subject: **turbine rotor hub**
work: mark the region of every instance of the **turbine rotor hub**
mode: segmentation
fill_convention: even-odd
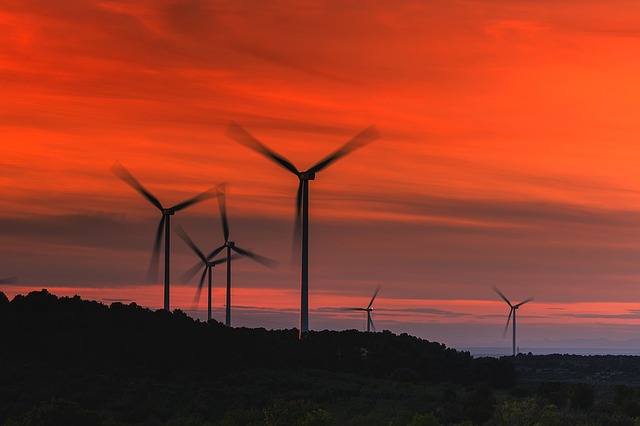
[[[306,171],[308,172],[300,172],[298,176],[300,180],[314,180],[315,178],[315,172],[310,172]]]
[[[162,211],[163,215],[167,216],[170,215],[174,215],[175,213],[176,212],[172,209],[163,209]]]

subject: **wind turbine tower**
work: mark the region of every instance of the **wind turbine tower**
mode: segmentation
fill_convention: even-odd
[[[216,196],[212,189],[211,189],[183,202],[166,209],[155,196],[139,183],[137,179],[123,166],[118,162],[111,167],[112,172],[139,193],[161,212],[162,216],[157,229],[150,265],[147,277],[148,283],[156,280],[158,266],[161,240],[164,235],[165,247],[164,272],[164,309],[170,311],[170,219],[175,213],[192,205]]]
[[[509,305],[510,309],[509,315],[507,321],[503,334],[504,337],[506,335],[511,317],[513,316],[512,333],[513,331],[513,354],[514,358],[517,354],[516,337],[516,313],[520,306],[524,305],[524,304],[534,300],[534,298],[530,297],[519,303],[515,305],[512,305],[505,295],[495,286],[493,286],[493,290]]]
[[[226,248],[226,268],[227,275],[226,296],[225,325],[231,328],[231,270],[232,260],[240,256],[249,258],[261,264],[270,268],[275,268],[276,262],[266,257],[258,255],[248,250],[239,247],[234,241],[230,241],[230,235],[229,224],[226,207],[226,200],[225,185],[221,184],[216,189],[224,239],[224,243],[209,254],[206,259],[211,259]]]
[[[183,240],[201,260],[201,263],[197,264],[183,275],[183,279],[187,281],[192,278],[201,266],[204,266],[202,274],[200,278],[199,283],[194,301],[198,303],[205,278],[208,273],[208,286],[207,309],[207,321],[212,320],[212,280],[213,268],[219,264],[224,263],[228,260],[224,258],[213,260],[212,259],[217,253],[215,251],[207,257],[203,253],[191,239],[182,227],[177,227],[177,233]]]
[[[249,148],[263,155],[296,176],[299,180],[296,202],[296,221],[294,231],[294,236],[296,243],[301,232],[301,301],[299,339],[303,338],[308,332],[308,233],[309,187],[309,181],[315,180],[316,174],[324,169],[337,160],[351,152],[378,139],[380,135],[375,126],[368,127],[331,154],[320,161],[306,171],[300,171],[288,160],[270,149],[259,141],[237,123],[233,122],[228,125],[226,133],[228,137]]]
[[[362,311],[366,311],[367,315],[367,332],[371,331],[372,328],[375,333],[376,330],[371,317],[371,313],[373,309],[372,306],[375,299],[377,295],[381,288],[381,286],[377,286],[377,287],[373,295],[369,304],[366,308],[348,308],[348,310]]]

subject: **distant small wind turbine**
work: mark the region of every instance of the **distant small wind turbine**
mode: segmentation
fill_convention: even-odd
[[[231,122],[227,129],[227,136],[245,146],[263,155],[296,176],[299,180],[296,202],[296,219],[294,231],[294,237],[296,244],[301,233],[302,244],[301,251],[301,305],[299,338],[303,338],[308,332],[308,224],[309,192],[309,181],[314,180],[316,174],[324,169],[337,160],[351,152],[378,139],[380,135],[375,125],[368,127],[331,154],[320,161],[306,171],[300,171],[288,160],[273,151],[259,141],[237,123]]]
[[[366,311],[367,313],[367,332],[370,332],[372,328],[375,333],[376,329],[371,318],[371,311],[373,310],[372,305],[377,295],[381,288],[381,286],[377,286],[376,290],[375,291],[367,308],[347,308],[347,310],[358,311]]]
[[[268,258],[256,254],[250,251],[237,246],[235,242],[229,240],[230,234],[226,206],[226,201],[225,186],[224,184],[217,187],[217,193],[224,238],[224,243],[207,256],[209,259],[214,257],[221,251],[226,248],[227,285],[226,288],[226,302],[225,323],[227,327],[231,327],[231,260],[235,258],[232,254],[232,251],[236,252],[238,255],[247,257],[267,267],[275,268],[276,262]]]
[[[503,334],[504,337],[507,332],[509,323],[512,315],[513,315],[513,323],[512,327],[513,333],[513,356],[516,356],[517,352],[516,343],[516,312],[519,307],[529,302],[534,300],[534,298],[530,297],[519,303],[513,306],[510,301],[506,297],[496,286],[492,286],[493,290],[510,306],[510,310],[508,318]]]
[[[152,253],[147,279],[148,282],[155,282],[157,278],[157,271],[159,262],[160,246],[163,235],[165,242],[164,283],[164,309],[170,311],[170,217],[179,211],[204,200],[215,197],[215,193],[210,189],[192,198],[168,208],[165,208],[156,197],[140,184],[136,178],[120,163],[116,162],[111,169],[113,173],[138,192],[159,210],[162,215],[157,231]]]
[[[226,258],[211,260],[218,253],[215,253],[206,258],[203,253],[196,245],[184,230],[179,225],[176,231],[183,240],[201,260],[201,263],[196,264],[195,266],[183,274],[184,281],[189,281],[198,271],[203,264],[204,266],[203,270],[194,300],[197,304],[199,300],[205,277],[208,274],[207,321],[212,320],[212,270],[216,265],[227,262]]]

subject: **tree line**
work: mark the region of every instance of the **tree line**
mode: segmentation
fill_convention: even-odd
[[[475,358],[466,352],[405,334],[359,332],[355,330],[310,332],[304,340],[297,340],[298,330],[273,330],[225,327],[222,323],[197,321],[179,310],[171,312],[146,309],[134,303],[106,305],[76,297],[57,297],[44,290],[9,299],[0,292],[0,425],[212,425],[217,426],[310,425],[481,425],[552,424],[563,425],[633,425],[640,419],[640,390],[633,385],[597,384],[602,370],[615,379],[620,368],[627,375],[637,367],[633,359],[517,356],[499,358]],[[565,373],[564,381],[553,380]]]

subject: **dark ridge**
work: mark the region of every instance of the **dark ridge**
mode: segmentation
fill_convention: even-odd
[[[467,352],[462,352],[405,334],[397,335],[387,331],[379,333],[365,333],[354,330],[310,332],[304,340],[298,342],[296,329],[270,331],[265,329],[229,328],[214,320],[208,323],[193,319],[177,309],[171,313],[163,310],[152,311],[133,303],[127,305],[117,302],[109,306],[93,301],[82,300],[79,296],[59,298],[45,290],[17,296],[9,303],[2,303],[6,296],[0,296],[0,321],[3,326],[2,339],[5,344],[2,356],[4,360],[25,362],[45,361],[61,365],[82,366],[108,370],[116,368],[166,375],[176,372],[217,377],[235,370],[243,371],[260,368],[310,368],[345,373],[354,373],[385,379],[399,369],[413,369],[413,381],[439,383],[445,381],[463,384],[486,382],[494,386],[503,387],[515,384],[515,370],[509,362],[492,359],[475,359]]]
[[[353,330],[311,332],[300,342],[297,329],[271,331],[263,329],[229,328],[215,321],[203,322],[191,318],[178,309],[172,312],[150,310],[135,304],[113,303],[109,306],[77,297],[57,297],[44,290],[9,300],[0,292],[0,424],[63,424],[98,424],[257,424],[350,424],[351,419],[380,415],[385,422],[442,405],[431,389],[441,386],[448,392],[492,393],[494,389],[512,386],[516,381],[515,367],[509,359],[474,358],[469,354],[405,334],[366,333]],[[463,414],[452,405],[441,416],[464,420]],[[304,418],[318,416],[318,422],[299,423],[290,419],[291,411]],[[384,413],[373,414],[379,405],[386,407]]]
[[[263,329],[229,328],[215,321],[203,322],[190,318],[182,312],[151,311],[134,303],[107,305],[74,297],[57,297],[44,290],[9,300],[0,291],[0,423],[6,426],[31,425],[212,425],[216,426],[329,425],[520,425],[538,424],[561,425],[634,425],[640,417],[640,357],[622,356],[519,355],[515,358],[474,358],[469,354],[405,334],[359,332],[354,330],[310,332],[301,342],[295,329],[270,331]]]

